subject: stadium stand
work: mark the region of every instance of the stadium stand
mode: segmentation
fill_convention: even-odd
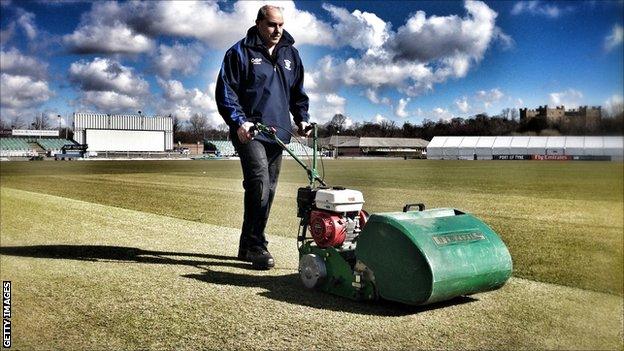
[[[309,156],[311,157],[313,153],[313,149],[305,145],[295,142],[291,142],[291,143],[287,145],[288,149],[292,151],[295,155],[300,156]],[[283,151],[283,155],[288,155],[287,151]]]
[[[5,157],[22,157],[33,156],[35,148],[32,145],[38,146],[46,152],[54,153],[60,151],[61,147],[66,144],[76,144],[75,142],[67,139],[51,138],[31,138],[9,137],[0,138],[0,156]]]
[[[9,138],[0,138],[0,156],[5,157],[21,157],[32,156],[32,151],[28,143],[28,139],[8,137]]]
[[[230,157],[235,155],[236,153],[235,149],[232,143],[233,142],[220,140],[218,141],[207,141],[206,143],[210,145],[214,146],[214,149],[217,150],[219,155],[225,157]]]
[[[236,152],[234,147],[231,141],[218,140],[220,141],[207,141],[206,143],[213,146],[209,149],[213,148],[218,151],[218,154],[222,156],[227,157],[235,156]],[[293,142],[287,145],[287,146],[295,155],[300,156],[311,156],[313,150],[309,147],[299,143]],[[287,151],[283,151],[283,155],[288,155]]]
[[[49,151],[60,151],[63,146],[67,144],[70,144],[75,145],[76,143],[70,140],[64,139],[42,138],[41,139],[37,139],[36,141],[44,150]]]

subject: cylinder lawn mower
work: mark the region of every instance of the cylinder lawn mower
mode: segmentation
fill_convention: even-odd
[[[369,216],[363,209],[364,200],[361,192],[340,187],[328,187],[317,171],[317,129],[315,124],[310,124],[313,131],[313,151],[311,168],[307,165],[275,136],[275,129],[257,123],[255,129],[273,139],[297,161],[307,172],[310,186],[298,188],[297,201],[297,216],[301,219],[297,238],[299,254],[299,275],[305,287],[319,290],[356,300],[374,300],[380,298],[412,305],[428,304],[458,297],[501,288],[512,274],[512,261],[508,249],[496,233],[483,222],[471,214],[452,208],[425,209],[425,204],[406,204],[400,212],[377,213]]]

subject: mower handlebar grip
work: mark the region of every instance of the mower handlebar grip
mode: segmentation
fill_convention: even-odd
[[[424,211],[425,209],[425,204],[423,203],[415,203],[413,204],[406,204],[403,208],[403,212],[408,212],[412,206],[416,206],[418,207],[418,211]]]

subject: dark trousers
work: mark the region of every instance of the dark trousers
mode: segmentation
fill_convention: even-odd
[[[240,158],[243,173],[244,203],[244,210],[243,223],[239,246],[244,249],[255,248],[267,249],[268,242],[264,232],[269,216],[277,185],[282,157],[282,150],[279,145],[254,139],[246,144],[242,144],[235,133],[231,133],[233,143]]]

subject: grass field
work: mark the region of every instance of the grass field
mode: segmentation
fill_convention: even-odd
[[[250,271],[247,265],[233,260],[242,214],[241,170],[237,161],[212,161],[18,162],[1,164],[1,247],[2,280],[13,280],[15,312],[14,322],[14,345],[25,349],[194,348],[262,349],[271,348],[485,348],[622,349],[623,243],[623,163],[585,162],[342,160],[325,162],[327,181],[363,191],[368,212],[398,211],[407,202],[424,202],[430,207],[454,207],[473,213],[485,221],[504,239],[514,259],[514,277],[503,289],[422,309],[391,304],[361,304],[303,289],[296,274],[296,188],[307,183],[303,173],[293,161],[285,161],[268,231],[278,269],[268,272]]]

